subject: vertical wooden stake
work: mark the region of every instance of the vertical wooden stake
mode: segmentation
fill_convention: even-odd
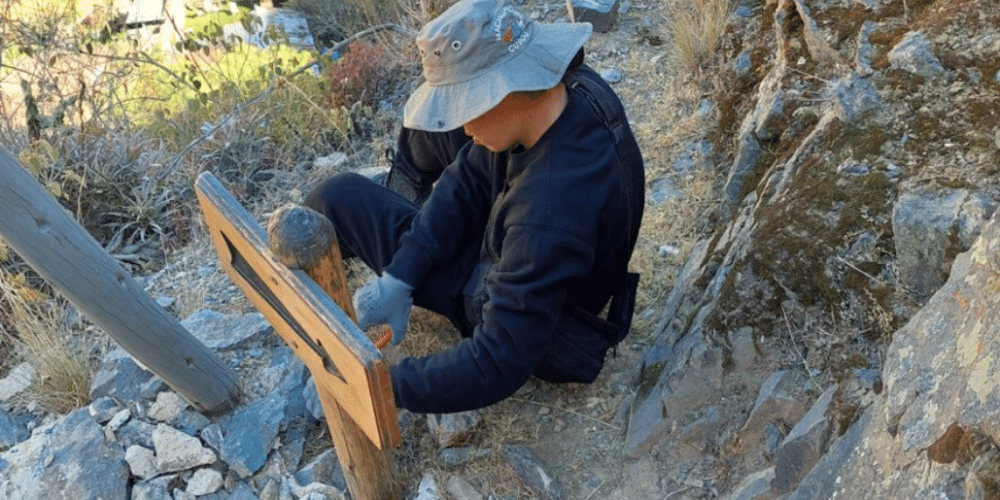
[[[287,204],[273,214],[267,228],[267,232],[271,250],[280,262],[290,267],[303,269],[341,308],[352,320],[357,321],[343,267],[341,255],[333,226],[323,215],[305,207]],[[388,450],[379,450],[344,411],[331,393],[319,384],[319,378],[314,378],[338,457],[342,466],[352,496],[358,500],[394,500],[400,498],[400,492],[393,473]]]

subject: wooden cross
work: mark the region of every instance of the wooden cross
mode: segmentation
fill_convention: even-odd
[[[372,341],[357,327],[335,235],[326,218],[304,207],[278,210],[269,225],[270,245],[263,230],[212,174],[205,172],[196,180],[196,190],[214,246],[226,271],[307,367],[314,378],[335,447],[353,498],[360,500],[386,500],[399,498],[399,488],[394,479],[388,452],[401,441],[387,363]],[[290,269],[286,263],[303,269]]]

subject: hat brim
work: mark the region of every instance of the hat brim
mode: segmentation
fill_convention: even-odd
[[[592,34],[593,29],[591,23],[568,23],[544,24],[536,23],[536,32],[530,42],[521,53],[477,77],[463,82],[441,85],[431,85],[425,81],[410,96],[404,108],[404,127],[433,132],[453,130],[473,120],[493,108],[512,92],[544,90],[554,87],[561,79],[572,59]]]

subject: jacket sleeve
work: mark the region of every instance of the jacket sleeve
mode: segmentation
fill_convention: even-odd
[[[576,277],[583,275],[593,265],[594,248],[582,239],[561,229],[528,225],[508,227],[503,256],[486,280],[489,299],[483,310],[483,321],[471,337],[440,353],[419,359],[407,358],[392,368],[393,387],[398,405],[411,411],[440,413],[464,411],[493,404],[513,394],[529,379],[552,341],[556,323],[565,301],[568,284]]]
[[[413,287],[419,287],[430,270],[449,262],[463,246],[469,244],[476,235],[480,235],[488,217],[491,204],[490,172],[484,153],[470,143],[461,149],[455,161],[444,172],[431,193],[430,197],[413,221],[410,229],[401,236],[400,246],[385,271]]]

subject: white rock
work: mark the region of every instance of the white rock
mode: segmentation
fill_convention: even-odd
[[[204,447],[199,439],[188,435],[165,424],[159,424],[153,434],[153,439],[156,456],[156,462],[161,473],[180,471],[214,463],[216,459],[216,455],[210,448]]]
[[[107,423],[106,427],[113,432],[118,430],[125,424],[126,424],[131,417],[131,409],[125,408],[116,413]]]
[[[223,485],[224,480],[221,473],[212,469],[203,468],[196,471],[187,484],[186,492],[193,495],[198,496],[210,494],[219,490]]]
[[[300,487],[292,486],[292,493],[296,498],[303,499],[313,495],[320,495],[327,500],[345,500],[344,493],[332,486],[316,482],[313,482],[308,485]]]
[[[0,402],[6,401],[26,389],[30,386],[35,375],[35,370],[29,363],[23,362],[12,369],[6,378],[0,379]]]
[[[187,408],[188,404],[181,396],[172,391],[165,391],[158,394],[155,402],[150,408],[148,412],[148,417],[157,421],[170,423],[174,422],[183,411]]]
[[[139,445],[133,445],[126,450],[125,457],[132,474],[144,480],[155,476],[159,474],[159,470],[157,466],[154,451]]]

